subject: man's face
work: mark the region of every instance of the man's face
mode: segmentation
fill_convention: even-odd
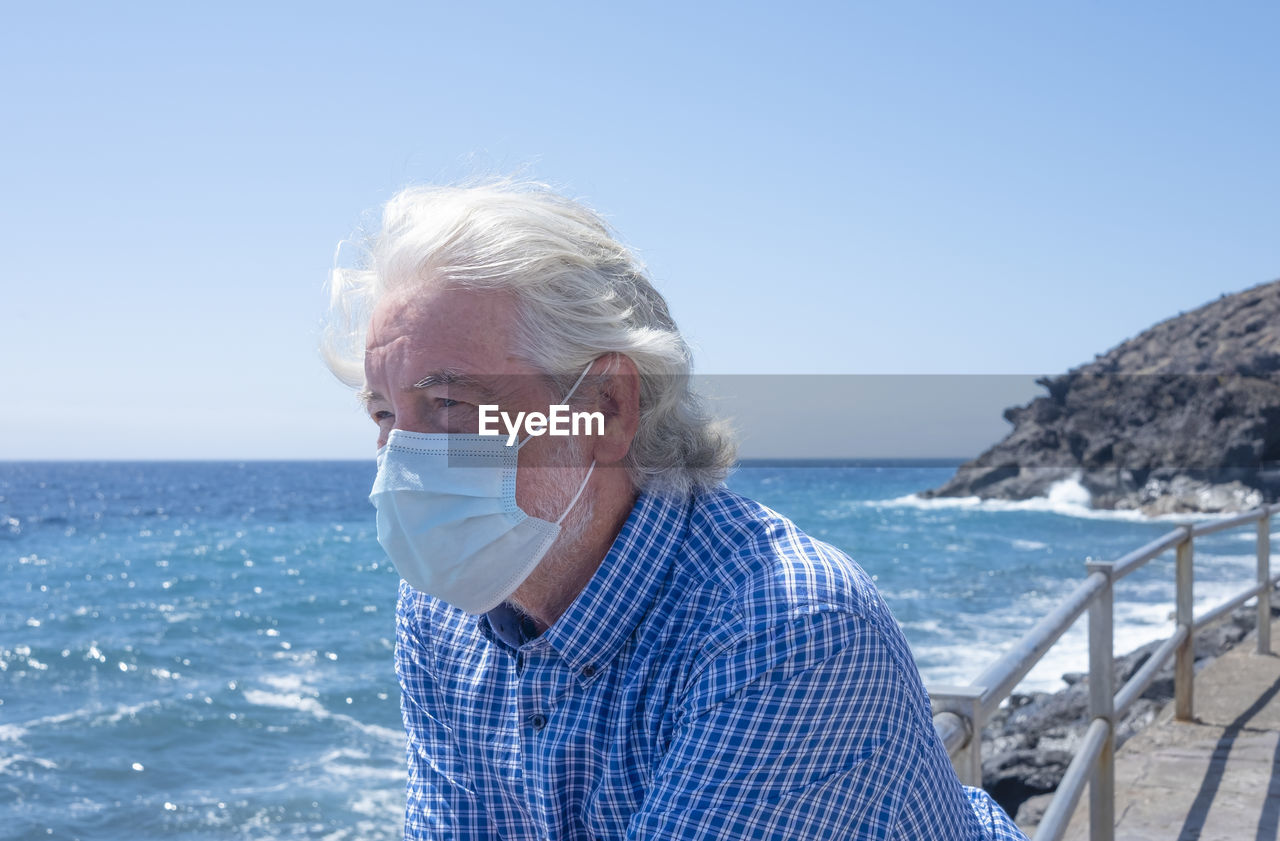
[[[441,288],[427,285],[387,296],[375,309],[370,320],[365,358],[367,411],[378,427],[377,444],[383,447],[392,429],[424,433],[478,433],[480,404],[496,404],[505,412],[545,411],[563,396],[552,393],[541,373],[511,352],[517,324],[515,299],[509,293]],[[530,515],[555,521],[569,501],[563,488],[577,488],[590,457],[572,458],[568,438],[537,437],[519,452],[522,469],[517,471],[517,503]],[[557,465],[529,469],[532,464]]]

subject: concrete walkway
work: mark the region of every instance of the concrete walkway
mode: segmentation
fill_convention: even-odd
[[[1254,633],[1196,674],[1194,698],[1195,723],[1174,722],[1172,701],[1154,722],[1122,747],[1116,757],[1116,840],[1121,841],[1192,841],[1276,841],[1280,834],[1280,657],[1256,655],[1256,638]],[[1087,786],[1065,837],[1077,841],[1088,839],[1088,794]],[[1280,619],[1272,624],[1272,649],[1280,651]]]

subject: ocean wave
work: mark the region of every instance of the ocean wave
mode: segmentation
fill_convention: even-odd
[[[943,684],[968,685],[1016,644],[1016,638],[997,641],[982,640],[963,643],[952,641],[912,649],[927,687]],[[1053,646],[1018,684],[1015,691],[1022,693],[1037,692],[1054,692],[1064,687],[1063,675],[1070,672],[1086,670],[1088,658],[1087,636],[1080,626],[1086,623],[1078,622]]]
[[[953,684],[967,685],[1020,640],[1021,634],[1004,637],[997,642],[986,640],[963,641],[953,633],[943,642],[912,647],[926,685]],[[1150,643],[1167,640],[1174,631],[1173,582],[1149,582],[1141,588],[1145,593],[1167,587],[1169,600],[1135,601],[1118,598],[1114,607],[1113,651],[1118,657]],[[1017,692],[1053,692],[1064,688],[1063,674],[1088,670],[1088,641],[1086,617],[1081,616],[1046,653],[1017,686]],[[1195,616],[1202,615],[1240,590],[1240,582],[1197,581],[1193,609]],[[904,623],[905,629],[922,623]]]
[[[944,628],[939,620],[935,618],[929,619],[903,622],[899,625],[905,630],[928,633],[945,633],[949,630]]]
[[[0,742],[7,741],[20,741],[27,733],[26,729],[17,725],[9,724],[0,724]]]
[[[57,770],[57,764],[52,760],[21,754],[14,753],[0,756],[0,774],[14,776],[28,776],[23,771],[26,766],[33,766],[45,771]]]
[[[399,748],[403,747],[405,735],[402,730],[367,723],[345,714],[332,714],[333,719],[339,721],[356,730],[385,743]]]
[[[289,693],[310,693],[314,694],[316,690],[310,684],[311,675],[304,676],[296,674],[271,674],[263,676],[259,679],[277,691]]]
[[[124,719],[136,716],[138,712],[160,706],[161,701],[153,700],[131,705],[120,705],[113,711],[101,715],[94,721],[94,725],[103,724],[116,724]]]
[[[89,706],[66,712],[43,716],[17,724],[0,725],[0,742],[21,742],[35,730],[65,724],[69,722],[88,722],[87,726],[92,727],[115,724],[144,710],[159,705],[159,701],[154,700],[130,705],[118,705],[109,709],[99,705]]]
[[[1256,528],[1252,530],[1243,530],[1234,532],[1230,534],[1230,538],[1239,541],[1246,541],[1251,543],[1255,543],[1257,539]],[[1280,528],[1270,532],[1270,536],[1272,540],[1280,539]]]
[[[347,714],[331,712],[315,697],[299,692],[275,692],[259,689],[246,689],[243,693],[245,700],[252,705],[292,710],[310,715],[317,720],[331,720],[339,722],[353,729],[382,741],[398,745],[402,743],[404,736],[402,732],[387,727],[367,723]]]
[[[1054,482],[1046,495],[1023,500],[985,499],[976,496],[923,498],[914,493],[890,499],[861,501],[855,504],[875,509],[886,508],[912,508],[922,510],[970,510],[994,513],[1021,512],[1051,513],[1075,518],[1148,523],[1157,522],[1181,523],[1215,519],[1223,515],[1213,514],[1182,513],[1151,516],[1136,510],[1097,509],[1090,507],[1091,494],[1075,477]]]
[[[403,778],[404,770],[397,764],[388,765],[384,763],[370,764],[378,761],[366,752],[347,748],[339,748],[325,753],[306,765],[318,767],[326,774],[339,776],[344,779],[359,779],[373,782],[397,780]],[[387,791],[394,796],[398,793],[393,787]]]
[[[329,716],[328,712],[316,698],[297,693],[272,692],[258,689],[247,689],[243,694],[246,701],[252,705],[288,709],[309,713],[319,718],[325,718]]]

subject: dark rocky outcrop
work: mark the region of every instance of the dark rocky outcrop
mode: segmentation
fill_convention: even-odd
[[[1059,784],[1089,724],[1087,675],[1070,673],[1063,676],[1067,687],[1055,693],[1012,694],[1008,703],[995,713],[983,733],[983,786],[1021,826],[1034,825]],[[1195,667],[1197,671],[1246,637],[1256,625],[1256,607],[1240,607],[1221,622],[1197,634],[1195,641]],[[1117,748],[1151,722],[1174,695],[1173,662],[1171,658],[1147,689],[1116,725]],[[1143,666],[1160,643],[1153,642],[1115,659],[1115,685],[1117,689]],[[1271,615],[1280,617],[1280,595],[1272,594]]]
[[[1214,512],[1244,509],[1280,497],[1280,280],[1225,297],[1163,322],[1064,375],[1037,380],[1049,392],[1026,405],[1007,409],[1004,416],[1015,427],[1005,439],[958,469],[951,481],[921,496],[978,496],[984,498],[1024,499],[1047,494],[1055,482],[1074,478],[1089,491],[1094,508],[1139,509],[1152,514],[1186,511]]]

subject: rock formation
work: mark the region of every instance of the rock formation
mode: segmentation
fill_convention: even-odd
[[[1015,427],[1005,439],[959,469],[945,485],[920,495],[1020,499],[1045,495],[1056,482],[1074,478],[1090,492],[1094,508],[1140,509],[1151,514],[1191,511],[1212,512],[1242,510],[1280,497],[1280,280],[1227,296],[1160,323],[1067,374],[1037,380],[1049,393],[1003,414]]]

